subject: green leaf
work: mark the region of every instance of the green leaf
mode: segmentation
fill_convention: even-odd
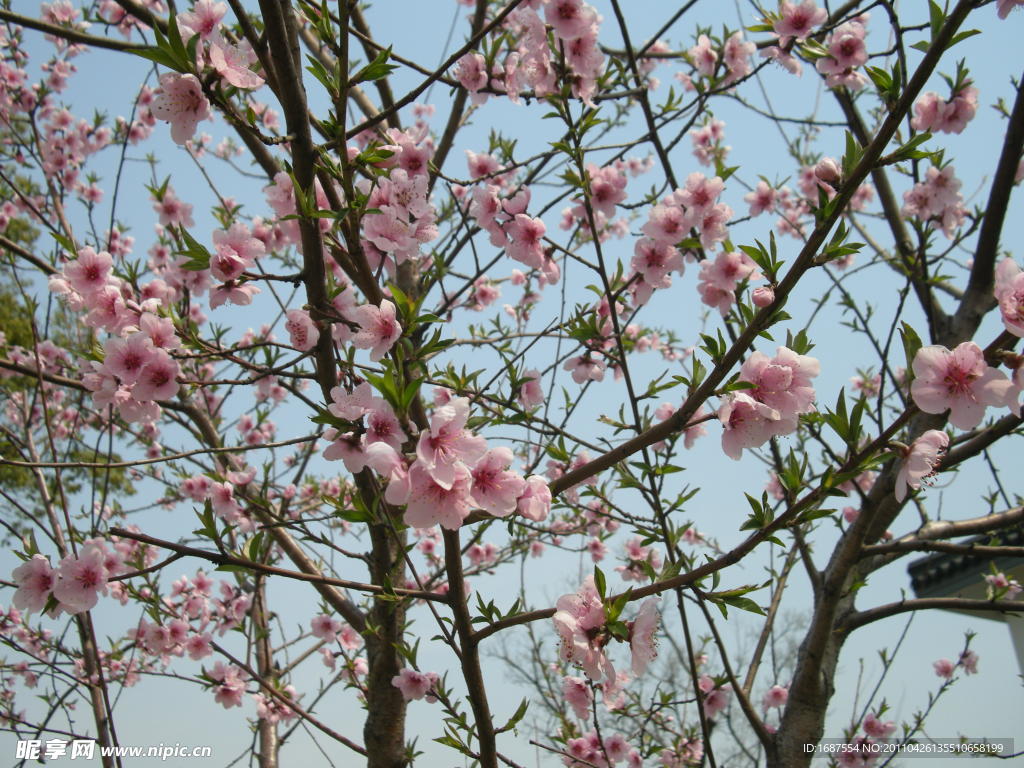
[[[77,249],[71,240],[63,235],[51,231],[51,235],[56,242],[69,253],[77,255]]]
[[[922,342],[918,334],[908,323],[902,321],[900,330],[900,334],[905,353],[906,363],[906,369],[909,376],[912,371],[913,361],[922,346]]]
[[[397,68],[396,65],[387,63],[390,57],[392,49],[390,45],[388,48],[380,52],[374,60],[355,75],[350,81],[351,84],[377,80],[385,77]]]
[[[598,593],[602,599],[606,596],[606,577],[598,566],[595,565],[594,570],[594,583]]]
[[[967,30],[957,33],[949,42],[946,47],[947,50],[962,41],[979,34],[981,30],[973,29],[971,30]]]
[[[496,734],[502,733],[514,729],[517,724],[522,720],[526,713],[529,705],[527,700],[523,699],[515,712],[503,726],[495,731]]]
[[[940,31],[945,17],[944,13],[940,6],[933,0],[929,0],[929,24],[933,43]]]
[[[750,599],[745,597],[727,597],[722,599],[724,603],[737,608],[761,615],[766,615],[763,609],[757,603]]]

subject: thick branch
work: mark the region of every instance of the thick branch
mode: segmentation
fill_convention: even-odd
[[[288,134],[294,137],[291,143],[292,159],[297,194],[301,193],[310,206],[315,206],[314,167],[315,154],[308,116],[305,90],[303,85],[297,27],[297,23],[288,3],[280,3],[273,0],[261,0],[260,5],[264,17],[274,67],[282,82],[282,90],[278,95],[285,115]],[[299,220],[303,261],[302,277],[314,319],[321,320],[328,312],[329,303],[326,290],[322,240],[318,219],[303,215]],[[331,334],[321,331],[315,349],[317,376],[325,399],[330,400],[330,391],[338,381]]]
[[[845,620],[839,629],[842,633],[847,633],[872,622],[910,611],[934,609],[1010,613],[1024,615],[1024,602],[1003,600],[999,601],[971,600],[956,598],[921,598],[896,602],[855,613]]]
[[[472,630],[471,617],[466,604],[466,592],[461,560],[462,555],[458,531],[443,530],[446,568],[449,581],[449,602],[453,613],[456,630],[460,640],[462,669],[475,719],[476,731],[480,747],[480,760],[483,768],[496,768],[497,760],[495,734],[479,659],[479,649]]]
[[[993,179],[976,247],[968,285],[955,317],[954,326],[970,328],[972,332],[984,314],[996,305],[993,293],[995,263],[998,255],[998,248],[1016,172],[1024,146],[1024,80],[1018,84],[1016,97],[1007,128],[1001,153]]]

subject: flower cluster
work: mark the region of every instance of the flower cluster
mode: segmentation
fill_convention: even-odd
[[[721,252],[713,259],[705,259],[701,264],[698,287],[702,302],[710,307],[717,308],[724,318],[736,303],[736,290],[741,282],[758,280],[763,278],[754,262],[747,254],[738,252]]]
[[[531,217],[526,213],[531,197],[530,189],[522,186],[511,196],[502,197],[502,188],[494,184],[487,184],[473,189],[469,212],[481,228],[489,234],[491,244],[499,248],[504,248],[510,257],[540,272],[545,282],[553,284],[560,279],[560,270],[543,241],[546,233],[546,226],[540,218]]]
[[[42,611],[51,597],[56,601],[56,610],[74,614],[88,611],[96,605],[99,595],[107,593],[107,579],[125,572],[123,553],[117,548],[110,548],[102,539],[89,539],[80,546],[77,554],[69,554],[62,559],[55,570],[44,555],[37,554],[13,570],[12,578],[17,586],[12,602],[17,608],[30,612]]]
[[[978,104],[977,100],[978,90],[967,82],[952,97],[949,101],[944,101],[936,92],[926,92],[914,104],[914,117],[911,121],[911,126],[916,130],[933,132],[958,134],[962,132],[968,123],[976,114]]]
[[[579,737],[567,739],[565,746],[565,754],[562,759],[564,765],[572,767],[592,766],[596,768],[607,768],[624,762],[627,768],[642,768],[643,762],[641,754],[637,748],[631,746],[624,735],[617,733],[604,737],[596,730],[592,730]]]
[[[552,59],[547,30],[533,3],[522,5],[509,15],[505,25],[515,33],[515,49],[508,53],[502,65],[495,61],[489,69],[487,59],[479,53],[469,52],[458,61],[453,72],[455,79],[472,94],[474,104],[483,104],[488,94],[482,91],[489,85],[494,91],[506,93],[511,101],[518,103],[523,90],[532,89],[534,96],[541,98],[558,90],[558,79]],[[591,106],[605,58],[597,42],[601,18],[592,6],[580,0],[550,0],[546,4],[544,18],[554,34],[556,42],[563,48],[569,69],[569,81],[573,95]]]
[[[563,595],[557,602],[553,621],[560,640],[559,657],[565,661],[580,666],[588,679],[601,685],[605,703],[612,706],[623,686],[631,678],[628,674],[616,671],[606,652],[607,644],[613,639],[629,642],[632,656],[631,668],[633,675],[640,676],[657,655],[656,636],[660,621],[656,598],[649,598],[641,604],[635,620],[627,623],[609,620],[606,603],[598,591],[593,576],[587,576],[577,593]],[[577,711],[581,708],[579,686],[566,685],[570,702]]]
[[[739,380],[751,383],[754,387],[728,394],[717,412],[723,427],[722,446],[725,453],[733,459],[739,459],[743,449],[757,447],[772,437],[791,433],[797,429],[799,416],[814,409],[815,393],[810,381],[820,373],[820,365],[816,359],[797,353],[785,347],[779,347],[774,359],[756,351],[746,360],[741,368]]]
[[[1024,589],[1019,582],[1015,579],[1008,577],[1004,572],[994,572],[996,573],[986,574],[984,578],[989,587],[989,596],[993,599],[999,599],[1014,600]]]
[[[88,312],[85,321],[87,325],[105,330],[113,334],[104,344],[102,361],[83,361],[83,384],[93,395],[93,402],[98,409],[113,405],[126,421],[154,422],[162,412],[155,401],[171,398],[178,392],[179,363],[169,353],[181,346],[172,321],[159,315],[164,294],[161,280],[152,281],[153,294],[145,298],[136,296],[130,285],[113,274],[113,258],[110,253],[83,246],[75,260],[68,262],[61,272],[50,278],[50,290],[63,297],[72,308]]]
[[[329,409],[334,416],[359,426],[357,430],[343,434],[332,428],[324,436],[333,442],[323,453],[326,459],[342,459],[353,474],[368,466],[389,481],[384,497],[388,503],[406,506],[404,520],[409,526],[426,529],[436,524],[452,530],[457,529],[475,507],[501,518],[518,511],[529,519],[540,520],[547,516],[552,497],[543,478],[534,475],[526,479],[510,469],[513,459],[511,449],[500,447],[488,449],[485,440],[465,428],[469,415],[469,401],[465,398],[453,398],[433,411],[429,427],[420,433],[414,460],[409,464],[400,452],[407,438],[394,412],[386,401],[372,395],[369,385],[364,383],[349,392],[338,387],[331,391],[333,402]]]
[[[924,180],[916,184],[904,194],[904,204],[901,214],[906,217],[915,217],[942,231],[948,238],[952,238],[954,233],[964,223],[966,212],[960,192],[961,182],[956,178],[953,166],[948,165],[941,170],[933,166],[928,169]]]
[[[389,176],[379,178],[373,189],[369,190],[368,207],[379,212],[366,214],[362,220],[363,236],[373,249],[379,251],[391,266],[401,264],[407,260],[419,258],[420,245],[435,239],[438,233],[435,224],[435,212],[428,195],[428,181],[425,162],[421,172],[413,173],[401,167],[392,168]]]
[[[815,65],[819,73],[826,75],[826,83],[830,88],[845,87],[852,91],[861,90],[867,83],[867,79],[856,70],[867,62],[868,55],[865,41],[867,16],[864,15],[840,25],[831,33],[826,44],[828,55],[818,59]]]

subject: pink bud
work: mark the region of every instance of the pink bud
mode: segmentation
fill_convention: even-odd
[[[753,290],[751,298],[754,305],[760,308],[764,308],[770,306],[775,300],[774,289],[770,286],[760,286]]]
[[[815,176],[820,180],[826,183],[834,184],[842,179],[841,171],[834,159],[826,157],[819,161],[816,165],[814,169]]]

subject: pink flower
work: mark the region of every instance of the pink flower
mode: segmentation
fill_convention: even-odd
[[[149,312],[144,312],[139,319],[139,330],[149,337],[155,347],[165,349],[176,349],[182,345],[177,337],[173,321],[168,318],[161,318]]]
[[[367,446],[381,442],[385,443],[396,451],[400,450],[407,437],[403,430],[397,417],[388,403],[378,398],[374,398],[370,409],[366,415],[366,432],[364,436],[364,441]]]
[[[389,483],[385,493],[385,500],[389,503],[398,505],[405,504],[408,500],[410,492],[408,470],[404,461],[395,448],[385,442],[377,442],[367,445],[364,453],[365,465],[387,478]]]
[[[226,303],[233,304],[237,306],[246,306],[251,304],[253,296],[261,292],[258,287],[250,283],[239,283],[231,281],[212,289],[210,293],[210,308],[214,309]]]
[[[307,311],[299,309],[293,309],[286,313],[285,329],[289,332],[290,345],[303,352],[308,351],[315,347],[319,338],[319,330]]]
[[[407,667],[400,670],[400,673],[392,678],[392,685],[401,691],[403,698],[407,701],[423,699],[439,682],[439,677],[435,672],[423,673]]]
[[[775,685],[765,693],[762,701],[762,705],[765,710],[772,708],[780,708],[784,706],[788,700],[788,688],[779,685]]]
[[[210,63],[213,67],[229,85],[243,89],[255,89],[263,85],[264,81],[260,75],[248,68],[258,60],[248,41],[244,40],[237,46],[229,44],[218,35],[210,42],[209,53]]]
[[[12,579],[18,586],[12,599],[13,605],[20,610],[30,613],[42,610],[45,605],[54,585],[56,577],[48,559],[41,554],[37,553],[29,560],[16,567],[12,574]]]
[[[948,680],[952,678],[956,665],[951,661],[947,659],[941,659],[933,662],[933,667],[937,676]]]
[[[503,517],[516,511],[519,496],[525,491],[526,483],[519,474],[508,470],[513,460],[512,451],[504,446],[488,450],[471,469],[472,483],[472,500],[480,508],[496,516]]]
[[[761,445],[777,433],[776,425],[781,417],[778,411],[756,400],[741,390],[728,395],[718,411],[718,417],[723,425],[722,446],[724,453],[734,459],[739,461],[743,449],[756,447]]]
[[[641,604],[637,617],[630,627],[630,646],[632,654],[632,673],[638,677],[644,673],[649,663],[657,657],[657,650],[656,635],[660,621],[660,615],[657,610],[658,598],[650,597]]]
[[[963,206],[963,198],[959,191],[962,184],[955,176],[955,169],[951,164],[940,170],[932,166],[926,172],[925,179],[904,193],[904,205],[901,213],[907,217],[917,217],[926,222],[933,228],[941,229],[946,236],[951,238],[955,232],[964,222],[966,212]]]
[[[353,337],[352,342],[358,349],[370,349],[370,360],[376,362],[380,360],[400,337],[403,329],[396,319],[396,308],[392,302],[386,299],[381,301],[379,308],[369,304],[356,307],[353,313],[353,320],[360,325],[360,329]]]
[[[717,687],[714,681],[710,676],[703,675],[698,682],[698,686],[701,694],[701,702],[706,714],[707,718],[714,718],[721,712],[726,709],[729,703],[729,697],[730,691],[725,688]]]
[[[265,247],[262,241],[252,236],[248,227],[241,223],[235,223],[227,231],[221,230],[214,231],[212,236],[216,252],[211,256],[210,265],[211,274],[217,279],[226,282],[239,278],[245,270],[252,268],[256,260],[264,255]]]
[[[1012,334],[1019,337],[1024,337],[1024,274],[1013,259],[1007,257],[996,267],[994,295],[999,304],[1001,316],[1006,329]]]
[[[780,10],[780,19],[774,22],[774,31],[780,38],[780,45],[785,45],[791,36],[801,41],[809,36],[813,28],[825,22],[828,16],[826,11],[817,7],[814,0],[804,0],[798,5],[787,0],[783,0]]]
[[[184,227],[191,227],[195,225],[192,216],[193,206],[178,199],[172,187],[168,185],[164,191],[161,199],[155,202],[153,208],[159,215],[160,224],[165,227],[171,226]]]
[[[645,283],[652,288],[666,288],[671,286],[670,272],[675,271],[682,272],[684,267],[683,258],[677,249],[672,245],[647,238],[642,238],[636,242],[631,265],[635,271],[641,275]]]
[[[56,581],[53,588],[54,597],[59,601],[60,607],[69,613],[80,613],[91,609],[97,604],[99,592],[106,593],[106,584],[108,573],[105,563],[107,554],[99,544],[87,543],[80,548],[78,557],[69,555],[62,559],[56,573]]]
[[[78,253],[77,259],[66,264],[63,271],[66,279],[72,288],[80,294],[88,295],[98,291],[107,285],[112,271],[112,256],[105,251],[95,252],[91,247],[83,247]]]
[[[563,677],[562,688],[562,694],[566,701],[572,708],[577,718],[585,721],[589,720],[593,701],[593,693],[585,679],[573,676]]]
[[[979,658],[975,652],[969,650],[962,652],[959,658],[958,665],[963,667],[965,674],[972,675],[977,673],[977,665]]]
[[[337,635],[341,628],[341,623],[325,614],[321,614],[313,618],[310,623],[312,635],[329,643],[334,643],[337,639]]]
[[[538,521],[545,520],[550,511],[552,497],[546,480],[541,475],[531,475],[526,479],[525,488],[517,503],[517,511],[527,519]]]
[[[621,734],[616,733],[609,737],[605,738],[602,745],[605,753],[609,759],[614,763],[618,763],[625,760],[630,751],[630,746],[625,737]]]
[[[245,682],[248,678],[247,673],[242,669],[233,665],[226,665],[222,662],[216,662],[210,671],[206,672],[206,676],[214,682],[215,701],[227,709],[241,705],[245,689]]]
[[[155,117],[170,123],[172,139],[182,146],[194,135],[199,122],[210,118],[209,102],[203,94],[199,80],[192,74],[164,73],[160,78],[160,86],[155,93],[155,97],[150,108]]]
[[[729,71],[724,81],[725,84],[731,84],[749,75],[752,71],[750,57],[757,49],[755,44],[744,40],[741,32],[735,32],[726,40],[723,50],[723,59]]]
[[[556,35],[564,41],[573,40],[588,32],[597,20],[595,10],[580,0],[551,0],[546,7],[546,20],[554,29]]]
[[[759,54],[763,58],[773,60],[792,74],[798,76],[802,75],[802,62],[782,47],[773,45],[762,49]]]
[[[766,211],[771,212],[775,211],[776,191],[768,183],[762,180],[758,184],[755,190],[744,196],[744,200],[750,205],[749,216],[756,216]]]
[[[627,183],[626,176],[614,165],[601,168],[593,164],[588,164],[587,173],[590,180],[590,201],[595,211],[610,219],[614,216],[616,205],[622,202],[626,197],[625,187]]]
[[[896,724],[891,721],[882,722],[873,712],[867,715],[863,722],[863,727],[866,734],[871,737],[877,739],[887,739],[896,729]]]
[[[997,0],[997,17],[1004,20],[1014,8],[1024,7],[1024,0]]]
[[[507,252],[510,257],[530,267],[543,270],[545,257],[543,239],[547,229],[540,218],[532,218],[525,214],[519,212],[506,226],[505,231],[508,236]]]
[[[896,478],[895,496],[898,501],[902,502],[906,495],[908,488],[916,490],[920,488],[922,480],[932,475],[940,461],[949,443],[949,437],[945,432],[938,430],[928,430],[912,443]]]
[[[497,546],[490,542],[485,543],[487,544],[473,543],[466,551],[466,555],[473,566],[482,567],[493,565],[496,561],[498,550]]]
[[[425,466],[417,461],[410,467],[408,477],[410,489],[405,513],[403,519],[407,525],[417,528],[427,528],[437,524],[450,530],[457,530],[472,510],[472,498],[470,494],[472,479],[466,466],[460,462],[451,467],[452,478],[446,487],[437,482]]]
[[[828,41],[828,51],[830,55],[817,60],[816,69],[821,73],[826,75],[826,84],[830,87],[844,86],[852,90],[860,90],[868,80],[854,70],[866,63],[868,55],[864,39],[866,32],[865,27],[860,22],[852,21],[841,25],[834,30]]]
[[[191,660],[199,660],[213,654],[212,644],[212,636],[209,632],[201,634],[194,634],[188,637],[183,645]]]
[[[143,369],[153,356],[155,351],[151,340],[144,334],[136,333],[125,339],[115,337],[108,340],[104,346],[104,358],[103,371],[118,377],[122,384],[129,385],[134,384]]]
[[[780,423],[775,427],[783,433],[794,431],[797,426],[797,416],[812,411],[816,393],[811,385],[811,380],[820,374],[820,364],[816,359],[796,353],[785,347],[779,346],[775,357],[770,359],[762,353],[754,351],[741,367],[740,379],[755,384],[754,388],[746,391],[750,396],[779,412]]]
[[[553,621],[561,642],[559,654],[566,661],[580,665],[588,677],[596,682],[603,678],[613,682],[616,678],[615,670],[602,649],[603,641],[598,641],[596,632],[591,631],[600,629],[607,619],[602,602],[594,584],[593,576],[587,576],[578,593],[562,596],[557,602]]]
[[[478,53],[468,52],[456,63],[455,75],[461,85],[469,91],[474,93],[487,85],[488,77],[487,69],[484,57]]]
[[[563,364],[563,369],[571,371],[573,380],[578,384],[582,384],[588,380],[602,381],[604,377],[605,367],[605,363],[601,360],[596,360],[588,355],[575,357],[568,360]]]
[[[970,85],[966,85],[946,103],[937,93],[928,92],[921,96],[914,106],[915,117],[911,121],[912,127],[920,131],[925,131],[960,134],[977,112],[977,89]]]
[[[330,392],[333,403],[327,407],[331,413],[339,418],[354,422],[360,418],[374,406],[374,398],[372,390],[369,384],[364,382],[355,387],[351,392],[346,391],[339,387],[333,388]]]
[[[167,400],[175,396],[179,390],[177,378],[180,372],[179,364],[164,349],[156,349],[152,353],[148,361],[140,372],[132,389],[131,394],[134,399],[140,401]]]
[[[451,488],[458,466],[463,462],[474,465],[486,452],[486,441],[465,429],[469,413],[469,400],[455,397],[447,404],[436,409],[432,415],[430,429],[422,431],[417,446],[417,456],[421,467],[443,488]]]
[[[714,73],[715,68],[718,58],[718,54],[713,50],[710,40],[707,35],[701,34],[698,38],[697,44],[688,51],[688,56],[691,63],[700,74],[706,77],[711,77]]]
[[[751,300],[754,305],[759,308],[764,308],[769,306],[774,303],[775,297],[774,289],[770,286],[759,286],[752,291],[751,296]]]
[[[210,0],[196,0],[192,12],[183,12],[179,14],[177,20],[183,40],[188,41],[193,35],[199,35],[201,39],[208,39],[216,30],[221,20],[227,11],[227,5],[221,1],[215,3]]]
[[[524,409],[531,409],[543,403],[545,399],[540,380],[541,374],[537,369],[528,369],[523,372],[523,378],[517,399]]]
[[[926,413],[939,414],[950,409],[950,424],[961,429],[972,429],[980,423],[988,406],[1007,407],[1019,414],[1018,393],[1011,381],[1001,372],[987,365],[981,349],[973,342],[964,342],[951,351],[941,346],[927,346],[918,351],[912,366],[915,378],[911,386],[911,396],[919,408]]]
[[[756,280],[761,279],[761,275],[758,271],[754,262],[745,254],[734,252],[724,252],[718,254],[714,260],[708,259],[702,262],[699,279],[723,291],[734,291],[741,280]]]
[[[641,229],[644,234],[656,241],[673,247],[689,235],[689,231],[695,224],[693,216],[683,210],[680,206],[662,203],[655,206],[650,211],[648,221]]]
[[[995,574],[988,574],[983,577],[992,589],[991,594],[997,592],[1004,592],[1003,597],[1009,600],[1013,599],[1022,592],[1022,586],[1014,579],[1008,578],[1005,573],[1000,572]]]

